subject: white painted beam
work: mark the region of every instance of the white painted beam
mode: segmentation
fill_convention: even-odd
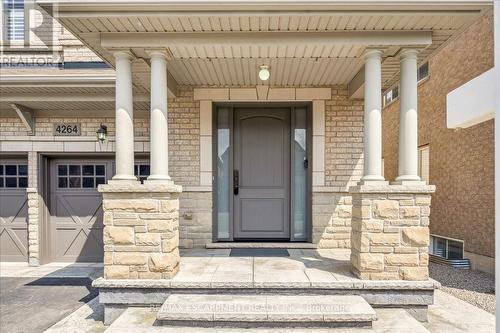
[[[115,73],[111,73],[106,75],[93,76],[88,74],[84,75],[0,75],[0,83],[2,87],[31,87],[35,86],[52,87],[114,87],[115,83]]]
[[[34,135],[35,133],[34,115],[34,111],[30,108],[26,107],[22,105],[13,103],[11,106],[15,111],[27,129],[30,135]]]
[[[89,94],[87,93],[52,93],[49,95],[33,94],[11,93],[2,93],[0,96],[0,102],[20,103],[23,102],[114,102],[116,97],[112,94],[96,93]],[[149,102],[149,95],[145,94],[134,94],[134,102]]]
[[[101,33],[101,46],[108,49],[131,48],[151,48],[169,46],[179,46],[222,45],[233,46],[254,44],[275,46],[280,45],[313,45],[317,46],[332,45],[367,45],[386,46],[390,45],[425,46],[432,44],[432,32],[428,31],[358,31],[340,32],[336,31],[314,32],[292,32],[275,31],[271,32],[232,32],[170,33]]]
[[[364,65],[360,70],[353,78],[349,83],[348,86],[348,97],[351,99],[362,99],[364,96],[365,71]]]

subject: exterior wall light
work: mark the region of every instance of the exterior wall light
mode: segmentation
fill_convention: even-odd
[[[101,143],[105,141],[107,138],[107,126],[102,124],[99,125],[101,126],[97,129],[96,134],[97,138]]]
[[[267,81],[269,79],[270,75],[269,66],[265,65],[263,65],[259,67],[261,68],[260,69],[258,74],[261,81]]]

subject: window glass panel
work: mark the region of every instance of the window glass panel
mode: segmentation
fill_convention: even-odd
[[[105,174],[105,166],[103,165],[96,165],[95,168],[95,173],[96,175],[100,175],[104,176]]]
[[[17,186],[17,178],[15,177],[6,177],[5,180],[5,187],[12,188],[16,188]]]
[[[69,165],[69,175],[80,175],[81,173],[80,165]]]
[[[136,175],[137,177],[138,173],[138,165],[136,165],[138,164],[134,165],[134,175]]]
[[[83,177],[82,184],[83,184],[83,188],[94,188],[94,178],[92,177]]]
[[[5,165],[5,174],[7,175],[11,175],[16,176],[17,174],[17,166],[15,165]]]
[[[66,165],[58,165],[58,174],[59,176],[63,176],[68,174],[67,170],[68,166]]]
[[[229,208],[230,198],[230,144],[229,109],[219,109],[217,116],[218,127],[217,134],[217,207],[218,239],[227,239],[230,237],[229,228],[230,212]]]
[[[7,38],[10,40],[24,40],[24,22],[25,18],[24,13],[24,0],[6,0],[4,3],[5,15],[7,30]]]
[[[0,165],[0,175],[3,175],[4,173],[4,165]]]
[[[82,174],[88,176],[93,176],[94,174],[94,166],[92,165],[83,165],[82,168]]]
[[[72,188],[80,188],[81,186],[81,178],[79,177],[70,177],[69,180],[69,187]],[[71,169],[70,170],[71,172]]]
[[[439,256],[445,258],[446,258],[446,240],[442,238],[437,237],[433,237],[433,249],[432,253],[437,256]]]
[[[18,182],[19,185],[17,185],[21,188],[26,188],[28,185],[28,178],[26,177],[19,177]]]
[[[307,235],[306,236],[307,201],[307,162],[306,109],[302,108],[298,108],[294,109],[295,125],[293,132],[292,150],[293,154],[293,173],[292,177],[293,189],[293,224],[294,240],[305,240]]]
[[[105,178],[103,177],[96,177],[96,186],[100,184],[104,184],[105,182]]]
[[[59,177],[58,180],[58,187],[61,188],[67,188],[68,186],[68,179],[65,177]]]
[[[27,165],[18,165],[18,171],[19,175],[27,175]]]
[[[426,62],[419,67],[418,72],[418,81],[419,81],[428,77],[429,73],[429,64],[430,63]]]
[[[149,176],[150,174],[150,165],[148,164],[143,164],[145,165],[140,165],[139,168],[140,174],[138,175],[145,176]]]
[[[463,243],[461,242],[456,241],[452,240],[448,240],[448,259],[463,259]]]
[[[4,178],[0,177],[0,187],[4,187]]]

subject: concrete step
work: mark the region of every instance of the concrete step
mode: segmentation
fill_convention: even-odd
[[[372,321],[378,319],[374,310],[361,296],[343,295],[326,296],[322,295],[259,295],[237,294],[171,294],[157,313],[157,320],[164,325],[183,325],[218,327],[318,327],[372,327]]]

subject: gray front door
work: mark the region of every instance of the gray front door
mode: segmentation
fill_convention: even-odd
[[[290,109],[282,108],[255,109],[251,108],[235,108],[234,113],[234,162],[233,179],[234,211],[234,239],[290,239],[289,197],[290,189]]]

